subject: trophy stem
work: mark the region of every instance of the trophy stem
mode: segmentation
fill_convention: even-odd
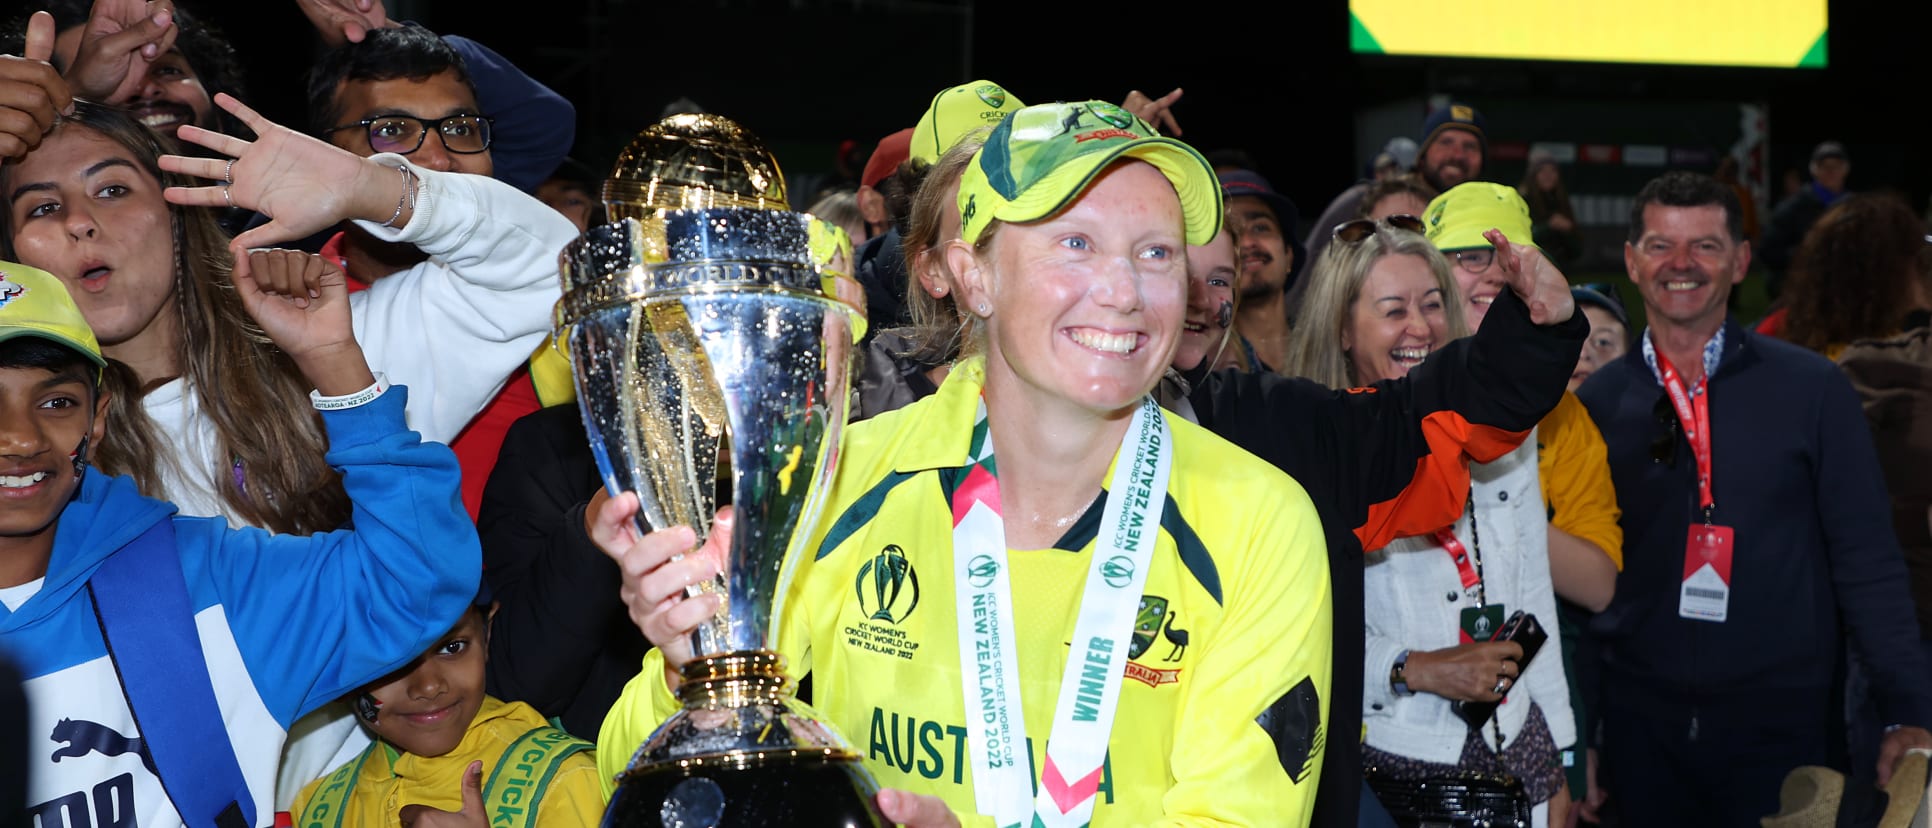
[[[742,707],[755,704],[781,704],[791,696],[790,681],[784,673],[786,661],[783,655],[767,650],[751,650],[694,658],[680,668],[682,682],[675,694],[687,710],[711,710]]]

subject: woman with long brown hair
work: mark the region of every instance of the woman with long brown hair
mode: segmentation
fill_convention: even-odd
[[[10,200],[0,222],[0,253],[55,274],[70,286],[109,358],[126,364],[141,390],[140,405],[166,439],[141,452],[122,448],[153,436],[138,428],[116,429],[103,448],[104,470],[147,477],[146,494],[169,497],[188,514],[223,515],[233,524],[304,533],[337,528],[349,512],[336,475],[323,460],[326,442],[297,371],[250,321],[231,287],[232,251],[211,210],[167,204],[162,189],[190,182],[161,168],[162,146],[155,134],[119,110],[79,101],[37,150],[0,171],[0,189]],[[397,205],[394,227],[375,229],[423,246],[433,260],[352,297],[356,332],[376,368],[395,383],[411,385],[410,425],[430,441],[449,441],[539,342],[558,291],[554,253],[575,234],[567,220],[488,178],[422,171],[396,157],[361,159],[318,142],[283,140],[290,157],[303,166],[236,180],[228,200],[247,207],[241,195],[279,189],[284,215],[238,240],[272,243],[297,226],[334,224],[357,185]],[[221,177],[242,176],[243,165],[208,159]]]
[[[156,134],[116,109],[80,101],[26,158],[0,169],[0,189],[9,199],[0,223],[0,254],[57,275],[68,287],[110,359],[125,364],[126,398],[149,422],[118,416],[98,455],[103,472],[135,475],[145,495],[174,501],[185,515],[222,516],[231,523],[302,535],[339,528],[350,514],[338,474],[324,460],[327,441],[300,375],[243,310],[230,273],[237,251],[300,237],[351,218],[382,240],[414,243],[430,258],[349,297],[354,334],[379,376],[410,389],[406,415],[410,428],[434,443],[452,440],[547,335],[549,310],[560,293],[555,253],[575,235],[574,225],[543,204],[490,177],[424,170],[393,154],[365,159],[266,121],[225,95],[216,100],[262,136],[251,144],[184,125],[177,137],[240,156],[231,161],[167,156]],[[288,741],[280,782],[291,793],[367,743],[344,706],[335,704],[299,722]],[[273,219],[229,242],[206,207],[231,205],[261,211]],[[180,170],[205,175],[225,186],[192,190]]]

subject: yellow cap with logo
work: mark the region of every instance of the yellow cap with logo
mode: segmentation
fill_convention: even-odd
[[[1130,158],[1152,164],[1170,181],[1179,197],[1188,245],[1207,244],[1220,230],[1222,218],[1222,190],[1211,164],[1184,142],[1158,135],[1150,125],[1115,104],[1097,101],[1035,105],[1012,113],[993,130],[963,174],[958,200],[962,221],[962,238],[970,244],[976,242],[993,219],[1021,223],[1047,218],[1073,201],[1107,167],[1117,159]]]
[[[10,262],[0,261],[0,342],[26,336],[43,338],[78,351],[102,368],[106,364],[96,337],[66,288],[58,278],[42,270]]]
[[[1482,234],[1488,230],[1499,229],[1512,244],[1534,247],[1531,222],[1527,205],[1516,189],[1501,184],[1471,181],[1453,187],[1430,202],[1423,215],[1427,238],[1440,251],[1494,248]]]
[[[962,137],[975,129],[997,125],[1011,113],[1025,106],[1020,100],[1010,95],[999,85],[987,80],[978,80],[945,89],[935,96],[913,129],[908,157],[933,164]]]

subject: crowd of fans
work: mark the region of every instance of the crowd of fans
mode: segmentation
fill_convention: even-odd
[[[1586,242],[1555,157],[1535,152],[1518,187],[1484,179],[1493,125],[1466,102],[1433,109],[1310,221],[1239,148],[1194,148],[1179,139],[1181,94],[1025,105],[1020,91],[981,79],[942,89],[876,146],[855,182],[793,201],[850,238],[834,269],[865,312],[848,429],[822,521],[793,571],[777,642],[882,789],[875,805],[891,823],[1650,826],[1902,825],[1925,799],[1932,719],[1932,234],[1902,201],[1849,190],[1846,147],[1819,144],[1806,183],[1760,222],[1735,169],[1666,171],[1633,194],[1618,280],[1571,284]],[[605,490],[579,414],[570,364],[551,339],[560,250],[603,217],[596,166],[571,157],[573,106],[485,45],[391,19],[370,0],[297,0],[325,48],[306,80],[307,123],[278,125],[249,108],[234,51],[215,24],[163,0],[56,0],[0,30],[0,694],[25,694],[0,721],[0,824],[81,825],[593,825],[638,744],[674,711],[695,628],[719,603],[686,587],[718,573],[733,523],[637,530],[637,497]],[[883,566],[924,576],[925,600],[887,608],[852,585]],[[1732,296],[1758,263],[1769,267],[1772,312],[1740,320]],[[970,671],[975,651],[998,662],[1007,681],[992,693]],[[888,654],[860,643],[883,626],[913,648]],[[969,555],[998,576],[966,577]],[[967,623],[986,606],[1006,623]]]

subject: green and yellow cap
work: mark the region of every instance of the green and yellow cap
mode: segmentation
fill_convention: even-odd
[[[1183,142],[1158,135],[1151,126],[1115,104],[1099,101],[1035,105],[1021,109],[996,126],[963,173],[958,199],[964,240],[973,245],[993,219],[1021,223],[1047,218],[1071,203],[1111,162],[1128,157],[1152,164],[1170,181],[1179,197],[1189,246],[1210,242],[1222,226],[1222,191],[1212,167],[1198,152]]]
[[[95,335],[68,291],[58,278],[42,270],[10,262],[0,261],[0,342],[24,336],[40,337],[81,352],[98,366],[105,367],[106,363]]]
[[[998,84],[985,80],[977,80],[943,90],[935,95],[913,129],[908,157],[933,164],[962,137],[975,129],[997,125],[1011,113],[1026,106],[1018,99],[1010,95]]]
[[[1527,204],[1515,188],[1495,183],[1471,181],[1453,187],[1430,202],[1423,215],[1427,238],[1437,249],[1445,251],[1494,248],[1482,234],[1492,228],[1501,230],[1506,238],[1514,244],[1534,247],[1531,222]]]

